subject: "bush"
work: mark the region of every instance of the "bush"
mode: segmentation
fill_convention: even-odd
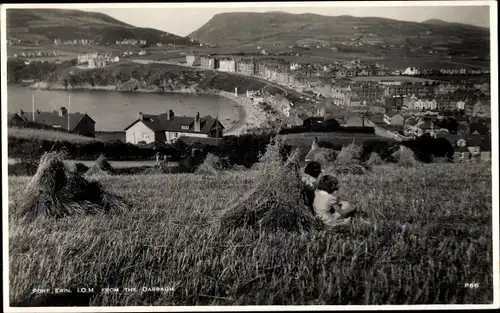
[[[156,152],[152,146],[144,147],[137,146],[129,143],[123,143],[120,141],[105,142],[93,141],[82,143],[74,143],[66,141],[52,141],[44,140],[8,137],[8,152],[9,158],[30,159],[39,159],[45,152],[54,151],[60,151],[64,150],[69,159],[90,160],[94,160],[102,154],[107,155],[110,159],[117,160],[127,160],[152,159]]]

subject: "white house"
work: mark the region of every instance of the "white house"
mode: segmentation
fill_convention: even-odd
[[[145,143],[162,142],[172,143],[182,136],[187,137],[212,138],[222,138],[224,127],[218,119],[210,116],[200,117],[198,112],[197,117],[175,116],[173,110],[166,113],[157,115],[146,115],[139,111],[137,119],[125,129],[127,143],[137,144],[141,142]]]
[[[219,69],[220,71],[229,72],[235,72],[236,70],[236,64],[235,60],[220,60],[219,63]]]
[[[405,75],[419,75],[420,73],[420,72],[417,68],[413,67],[409,67],[402,73]]]
[[[195,55],[186,55],[186,61],[187,65],[192,66],[195,62],[197,58],[197,56]]]

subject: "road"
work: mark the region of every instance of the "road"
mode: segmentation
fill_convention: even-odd
[[[231,74],[248,77],[263,82],[267,84],[265,88],[267,87],[267,85],[274,87],[281,90],[287,94],[291,94],[295,95],[299,97],[312,98],[310,94],[303,93],[289,87],[269,81],[263,78],[252,75],[242,74],[244,73],[231,72]],[[167,64],[185,67],[197,70],[201,70],[205,71],[210,70],[217,73],[220,72],[212,69],[203,68],[195,66],[191,66],[186,64],[179,64],[174,62],[166,61],[149,60],[141,59],[131,59],[132,62],[140,64],[148,64],[152,63]],[[321,104],[325,102],[324,100],[316,100],[316,104],[317,103]]]

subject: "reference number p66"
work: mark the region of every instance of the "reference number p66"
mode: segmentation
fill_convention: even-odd
[[[479,288],[480,284],[479,286],[479,283],[465,283],[464,286],[464,288],[468,288],[473,289]]]

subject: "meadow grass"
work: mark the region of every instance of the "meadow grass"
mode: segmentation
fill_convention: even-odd
[[[94,141],[102,141],[102,140],[90,137],[87,137],[75,134],[63,132],[47,130],[43,129],[21,128],[11,127],[13,128],[8,128],[8,137],[40,140],[55,141],[68,141],[74,143],[86,143]]]
[[[363,175],[341,175],[340,197],[356,205],[366,223],[356,222],[349,227],[310,233],[262,232],[241,228],[222,235],[214,230],[217,224],[216,214],[251,188],[257,176],[258,171],[228,172],[218,176],[206,176],[193,174],[101,177],[97,179],[113,192],[131,201],[132,209],[120,217],[108,216],[71,217],[58,220],[42,218],[31,223],[19,218],[12,205],[9,211],[10,300],[12,306],[65,305],[94,306],[147,305],[225,305],[412,304],[492,303],[492,200],[491,167],[486,164],[432,164],[409,168],[393,168]],[[172,292],[64,294],[32,294],[32,288],[136,287],[174,287]],[[9,194],[11,198],[24,187],[29,177],[9,177]],[[477,282],[479,289],[464,288],[464,283]]]

